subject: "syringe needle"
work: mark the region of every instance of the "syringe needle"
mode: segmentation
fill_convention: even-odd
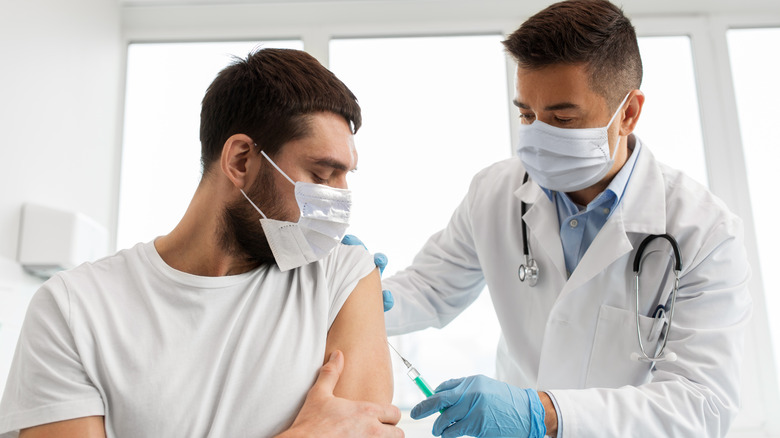
[[[434,394],[433,390],[422,377],[418,371],[413,367],[411,363],[404,358],[389,342],[388,339],[388,344],[395,353],[400,357],[404,364],[407,368],[407,375],[418,387],[423,393],[427,398]],[[439,411],[443,413],[443,410]]]
[[[391,348],[399,357],[407,368],[411,368],[412,367],[411,363],[404,358],[393,346],[388,340],[387,342],[388,344]]]

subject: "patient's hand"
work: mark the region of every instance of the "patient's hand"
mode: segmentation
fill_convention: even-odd
[[[330,355],[330,359],[321,369],[317,380],[308,393],[303,406],[290,429],[276,438],[291,438],[316,436],[325,437],[353,437],[400,438],[404,436],[403,431],[395,426],[401,418],[401,414],[397,407],[389,404],[380,404],[362,401],[354,401],[337,397],[333,394],[344,366],[344,354],[337,350]]]

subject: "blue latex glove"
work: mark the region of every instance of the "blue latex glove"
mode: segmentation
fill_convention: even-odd
[[[381,276],[388,262],[387,257],[381,253],[375,253],[373,256],[375,265],[379,268]],[[392,294],[389,290],[382,290],[384,311],[386,312],[392,308],[394,304],[394,300]],[[368,251],[366,247],[360,239],[353,235],[348,234],[342,239],[342,243],[348,245],[359,245],[364,247]]]
[[[536,390],[518,388],[482,375],[478,375],[459,379],[448,380],[437,387],[434,394],[414,407],[411,412],[412,419],[420,419],[445,409],[434,423],[433,435],[446,438],[463,436],[484,437],[516,437],[543,438],[547,431],[544,423],[545,411]]]

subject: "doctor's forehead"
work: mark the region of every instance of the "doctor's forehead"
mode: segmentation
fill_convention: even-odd
[[[589,108],[600,105],[604,100],[603,96],[595,92],[589,85],[589,75],[584,64],[554,64],[546,67],[530,69],[521,67],[517,67],[515,105],[522,109],[545,110],[559,110],[583,108]]]

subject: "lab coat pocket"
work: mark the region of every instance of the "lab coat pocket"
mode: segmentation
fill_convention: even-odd
[[[586,387],[594,387],[615,388],[627,385],[639,385],[650,381],[651,364],[632,359],[631,354],[640,351],[637,336],[635,312],[606,305],[602,305],[600,311],[591,353],[586,382]],[[651,332],[654,319],[640,314],[640,325],[644,338]],[[657,339],[650,341],[643,339],[645,350],[650,354],[655,351]]]

